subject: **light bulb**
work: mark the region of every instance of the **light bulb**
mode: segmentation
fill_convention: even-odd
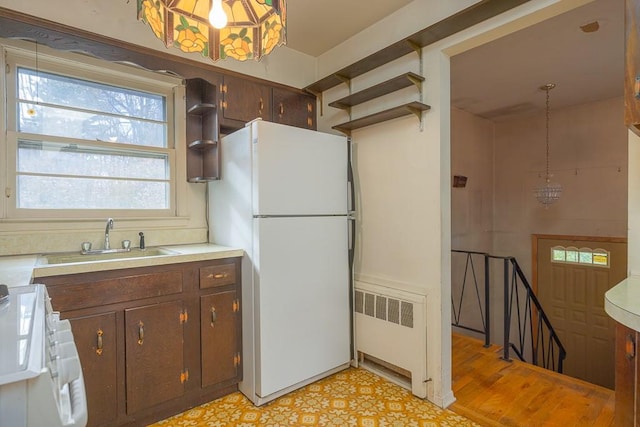
[[[212,0],[212,5],[211,10],[209,16],[209,20],[213,27],[219,29],[224,28],[227,24],[227,17],[222,7],[222,0]]]

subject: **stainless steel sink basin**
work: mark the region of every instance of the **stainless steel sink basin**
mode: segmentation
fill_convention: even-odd
[[[93,254],[69,253],[47,254],[39,256],[37,263],[39,265],[52,265],[101,261],[150,257],[168,255],[175,255],[177,252],[162,248],[148,248],[144,250],[136,249],[132,249],[128,252],[104,253]]]

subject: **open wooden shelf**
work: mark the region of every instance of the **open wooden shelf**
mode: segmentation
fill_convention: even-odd
[[[482,0],[426,28],[386,47],[342,69],[337,71],[306,87],[305,90],[317,95],[329,89],[372,70],[376,68],[413,52],[481,22],[529,1],[530,0]]]
[[[417,86],[420,91],[421,89],[421,83],[425,80],[423,76],[410,72],[409,72],[393,78],[386,81],[330,103],[328,105],[332,107],[348,110],[353,106],[357,105],[376,98],[413,85]]]
[[[197,140],[193,141],[188,144],[188,148],[196,150],[208,150],[217,146],[217,141],[213,140],[204,139],[200,140]]]
[[[395,107],[360,118],[331,127],[348,135],[354,130],[378,123],[413,114],[421,120],[421,113],[430,109],[431,106],[415,101]]]
[[[194,105],[187,110],[187,114],[200,115],[204,114],[205,113],[213,111],[216,109],[216,105],[211,103],[200,103],[195,105]]]

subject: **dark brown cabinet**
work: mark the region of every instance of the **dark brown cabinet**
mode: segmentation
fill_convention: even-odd
[[[239,306],[238,299],[235,289],[201,296],[201,332],[202,386],[206,387],[217,383],[237,380],[240,372],[240,353],[239,330],[236,326],[238,322]]]
[[[618,427],[632,427],[640,425],[640,390],[636,376],[640,371],[640,359],[637,354],[637,345],[640,334],[638,332],[618,323],[616,326],[616,353],[615,414],[615,425]]]
[[[640,7],[638,7],[638,0],[625,0],[625,78],[624,89],[625,97],[625,124],[638,135],[640,135]]]
[[[46,284],[54,310],[62,312],[60,317],[70,319],[84,375],[88,402],[88,426],[144,425],[170,416],[237,390],[237,384],[241,379],[240,257],[215,260],[37,278],[38,282]]]
[[[187,372],[184,368],[183,348],[184,344],[183,330],[184,314],[183,301],[172,301],[163,303],[125,309],[125,342],[127,414],[134,414],[145,408],[151,407],[183,395]]]
[[[221,105],[221,118],[229,123],[233,127],[242,127],[237,125],[239,123],[245,123],[258,118],[262,118],[265,120],[271,120],[272,115],[271,110],[271,87],[263,83],[238,77],[224,75],[221,91],[222,100]]]
[[[106,426],[115,424],[117,416],[117,375],[116,316],[115,312],[109,312],[102,314],[74,318],[70,320],[75,340],[78,345],[77,349],[81,362],[87,395],[88,412],[92,415],[88,422],[88,427]]]
[[[316,130],[317,126],[315,119],[316,100],[315,96],[303,94],[292,91],[279,88],[273,88],[273,122],[304,128]]]

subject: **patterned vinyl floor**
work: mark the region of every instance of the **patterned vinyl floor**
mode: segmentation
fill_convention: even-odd
[[[471,421],[448,410],[444,410],[426,401],[415,397],[409,391],[365,370],[351,368],[302,388],[261,407],[256,407],[239,392],[234,393],[157,423],[152,427],[221,427],[225,426],[247,427],[262,426],[269,427],[292,426],[361,427],[401,427],[478,426]]]

